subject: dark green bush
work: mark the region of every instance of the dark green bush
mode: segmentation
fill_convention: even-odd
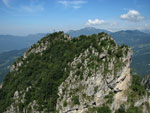
[[[114,113],[126,113],[124,105],[119,106],[121,107]]]
[[[119,58],[123,56],[123,53],[121,48],[119,46],[119,49],[116,54],[117,57]]]
[[[109,107],[107,106],[103,106],[97,109],[97,113],[111,113],[111,111]]]
[[[112,92],[111,92],[103,98],[107,99],[107,103],[110,104],[113,102],[114,93]]]
[[[79,96],[73,96],[72,99],[74,105],[78,104],[79,105],[80,104],[79,100]]]
[[[142,96],[145,94],[145,89],[143,85],[142,86],[141,81],[142,79],[139,75],[135,74],[133,75],[132,76],[132,83],[131,88],[137,95]]]
[[[131,106],[127,109],[127,113],[142,113],[142,109],[139,107],[134,107],[134,105]]]
[[[63,106],[66,107],[67,106],[67,102],[65,101],[64,100]]]

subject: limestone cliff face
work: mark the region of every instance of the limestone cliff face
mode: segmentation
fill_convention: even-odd
[[[61,32],[57,32],[49,35],[40,40],[37,44],[33,45],[28,51],[12,65],[10,72],[6,77],[3,83],[3,87],[0,89],[0,93],[4,97],[0,96],[0,112],[9,113],[21,113],[19,112],[28,113],[28,112],[35,113],[97,113],[97,111],[93,109],[98,107],[107,106],[113,113],[120,108],[120,105],[125,105],[125,109],[128,109],[132,103],[128,103],[128,90],[130,91],[131,82],[132,78],[130,74],[130,67],[132,52],[131,48],[124,45],[120,46],[116,44],[116,43],[112,37],[104,33],[96,34],[89,36],[81,36],[73,39],[68,35]],[[138,100],[134,101],[134,106],[141,106],[145,102],[144,99],[148,102],[149,96],[144,96]],[[147,107],[145,107],[144,113],[148,112]]]
[[[146,87],[145,88],[150,91],[150,75],[145,76],[142,80],[142,84]]]
[[[116,56],[110,55],[108,53],[107,48],[102,48],[104,49],[102,53],[99,53],[96,49],[91,46],[72,61],[69,65],[71,68],[70,73],[68,77],[59,87],[59,91],[58,93],[59,97],[57,101],[57,110],[61,113],[84,113],[89,110],[87,109],[93,106],[100,106],[106,103],[107,103],[107,99],[105,97],[111,93],[114,93],[113,102],[109,104],[110,103],[108,103],[112,110],[115,110],[119,108],[121,104],[125,101],[127,101],[127,97],[123,96],[125,91],[128,87],[130,83],[130,65],[132,52],[130,48],[126,54],[125,53],[125,52],[127,48],[123,48],[124,54],[122,57],[116,58]],[[112,51],[118,50],[117,46],[113,48],[112,47]],[[104,38],[99,41],[109,38],[112,40],[110,37],[104,37]],[[79,102],[77,103],[76,104],[75,100],[73,100],[77,98]],[[92,60],[91,59],[92,57],[96,58]],[[120,67],[117,67],[119,64],[120,63]],[[100,62],[97,61],[98,58]],[[93,63],[93,67],[91,66]]]

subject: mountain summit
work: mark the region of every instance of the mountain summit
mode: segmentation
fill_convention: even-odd
[[[67,34],[63,32],[56,32],[46,36],[39,41],[26,51],[22,57],[21,57],[11,66],[10,71],[4,80],[2,84],[2,88],[0,90],[0,112],[7,113],[13,112],[14,113],[21,113],[19,112],[28,113],[28,112],[35,113],[112,113],[116,112],[119,113],[123,113],[122,111],[129,113],[137,111],[136,113],[141,113],[143,107],[144,108],[143,113],[148,113],[149,107],[148,97],[144,95],[147,94],[142,85],[140,84],[141,80],[136,76],[132,77],[130,74],[130,65],[132,53],[132,49],[125,45],[120,46],[116,44],[116,43],[112,37],[105,33],[94,34],[89,36],[82,35],[76,38],[73,38]]]
[[[77,30],[71,30],[67,32],[67,33],[73,37],[77,37],[81,35],[89,35],[96,34],[102,32],[104,32],[110,34],[111,32],[103,29],[99,29],[92,27],[87,27]]]

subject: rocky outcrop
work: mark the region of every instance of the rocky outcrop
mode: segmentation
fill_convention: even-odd
[[[148,91],[149,89],[150,91],[150,75],[148,75],[144,77],[143,76],[142,83]]]
[[[44,51],[51,47],[54,43],[58,41],[66,42],[72,39],[72,37],[67,34],[64,34],[64,32],[57,32],[59,33],[50,34],[48,35],[44,38],[39,41],[35,44],[30,47],[32,48],[30,48],[25,52],[21,58],[17,59],[17,60],[10,68],[10,73],[22,73],[21,68],[23,66],[25,66],[29,64],[30,63],[28,59],[31,55],[41,54],[39,55],[42,57]],[[15,112],[17,113],[24,112],[24,113],[28,112],[37,113],[42,113],[46,111],[42,110],[44,111],[38,111],[39,105],[38,105],[36,100],[31,101],[27,106],[24,106],[24,104],[28,102],[25,101],[29,101],[26,98],[28,94],[27,93],[31,91],[29,90],[33,88],[30,86],[29,86],[22,90],[17,90],[14,92],[11,105],[7,107],[5,112],[3,113],[11,113]],[[0,85],[0,88],[2,88],[2,85]],[[41,105],[40,105],[40,106],[44,107]]]
[[[13,95],[14,102],[8,107],[4,113],[20,113],[21,109],[20,111],[21,108],[23,113],[28,113],[29,112],[28,109],[30,109],[30,112],[33,113],[45,113],[42,111],[40,112],[35,109],[36,108],[40,107],[39,106],[36,101],[35,99],[34,101],[29,103],[28,106],[24,107],[23,104],[24,104],[26,100],[25,99],[26,94],[31,88],[31,86],[27,87],[25,91],[15,91],[14,96]]]
[[[149,94],[146,94],[146,96],[144,96],[140,99],[135,102],[134,106],[139,107],[143,106],[141,107],[143,107],[142,111],[144,112],[142,113],[150,113],[150,103],[149,105],[150,101],[150,97]]]
[[[116,72],[114,72],[116,67],[116,56],[112,57],[109,55],[107,49],[102,48],[104,52],[100,53],[95,49],[96,48],[91,47],[79,55],[80,56],[73,59],[75,60],[68,65],[71,67],[69,77],[60,85],[58,93],[59,97],[57,101],[57,110],[61,113],[85,113],[88,109],[88,107],[96,106],[100,106],[105,103],[107,103],[107,99],[104,98],[112,92],[114,93],[114,100],[112,104],[111,109],[114,110],[118,109],[123,102],[127,101],[127,97],[122,95],[124,95],[124,91],[128,88],[130,81],[130,62],[132,53],[130,49],[129,50],[127,54],[122,57],[120,57],[118,62],[117,63],[121,62],[125,64],[124,65],[119,67],[121,69],[116,70]],[[92,54],[94,58],[97,58],[102,62],[100,63],[95,60],[91,60],[89,56]],[[77,98],[79,102],[77,103],[74,102],[74,98]],[[92,68],[88,66],[93,63],[95,67]],[[108,70],[108,72],[105,72],[106,66]],[[115,46],[111,51],[115,51]],[[108,38],[109,37],[105,37],[101,40]],[[92,53],[89,52],[90,50]]]
[[[31,47],[24,55],[13,64],[7,77],[4,82],[2,93],[6,99],[11,98],[11,100],[6,103],[7,107],[2,109],[1,111],[7,110],[3,113],[7,113],[14,112],[18,113],[22,112],[25,113],[29,112],[34,113],[51,113],[55,112],[60,113],[86,113],[91,109],[101,107],[104,105],[108,107],[113,113],[120,108],[120,105],[124,105],[126,112],[129,107],[130,109],[131,103],[135,107],[143,106],[143,113],[148,113],[148,107],[150,102],[149,98],[149,94],[143,95],[128,103],[129,96],[129,92],[131,92],[132,77],[130,74],[130,67],[132,52],[131,48],[124,45],[120,46],[116,44],[112,37],[104,33],[96,34],[89,36],[81,36],[73,39],[68,35],[61,32],[51,34],[41,40],[36,44]],[[143,85],[149,83],[149,79],[147,78],[142,81]],[[5,100],[3,99],[2,103],[5,103]],[[97,113],[97,111],[92,111],[93,113]],[[6,91],[9,89],[10,93]],[[148,89],[147,85],[144,86]],[[0,99],[0,105],[2,105]]]

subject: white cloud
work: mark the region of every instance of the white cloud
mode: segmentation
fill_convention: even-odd
[[[127,14],[124,14],[120,15],[120,19],[126,20],[134,22],[140,21],[144,19],[145,17],[141,15],[138,11],[134,10],[129,10]]]
[[[149,29],[150,31],[150,20],[146,20],[148,21],[142,26],[144,30],[145,29]]]
[[[75,9],[78,9],[82,7],[80,6],[71,6]]]
[[[7,0],[2,0],[2,1],[6,7],[10,7],[9,2],[11,1]]]
[[[90,18],[86,24],[87,25],[99,25],[104,23],[104,20],[100,20],[98,19],[92,20]]]
[[[19,4],[17,8],[15,5],[11,4],[13,2],[10,0],[2,0],[3,4],[9,9],[7,10],[9,11],[5,10],[10,13],[11,11],[13,13],[14,12],[22,13],[23,12],[33,13],[37,12],[45,10],[44,9],[44,7],[42,2],[39,3],[38,0],[30,0],[27,5],[21,4]]]
[[[115,22],[111,22],[110,25],[113,26],[117,25],[119,23]]]
[[[148,22],[147,24],[146,22],[145,27],[150,27],[150,24]]]
[[[69,5],[78,5],[87,3],[87,1],[80,0],[76,1],[69,1],[65,0],[63,1],[59,1],[57,2],[66,6]]]
[[[27,6],[21,6],[22,11],[33,13],[33,12],[42,11],[44,10],[44,7],[41,5],[29,5]]]
[[[43,2],[41,2],[38,0],[30,0],[30,3],[29,1],[27,5],[21,5],[20,8],[22,11],[32,13],[42,11],[44,10]]]
[[[73,8],[77,9],[81,8],[81,5],[87,3],[87,1],[80,0],[70,1],[66,0],[62,0],[57,2],[65,6],[66,7],[71,6]]]

